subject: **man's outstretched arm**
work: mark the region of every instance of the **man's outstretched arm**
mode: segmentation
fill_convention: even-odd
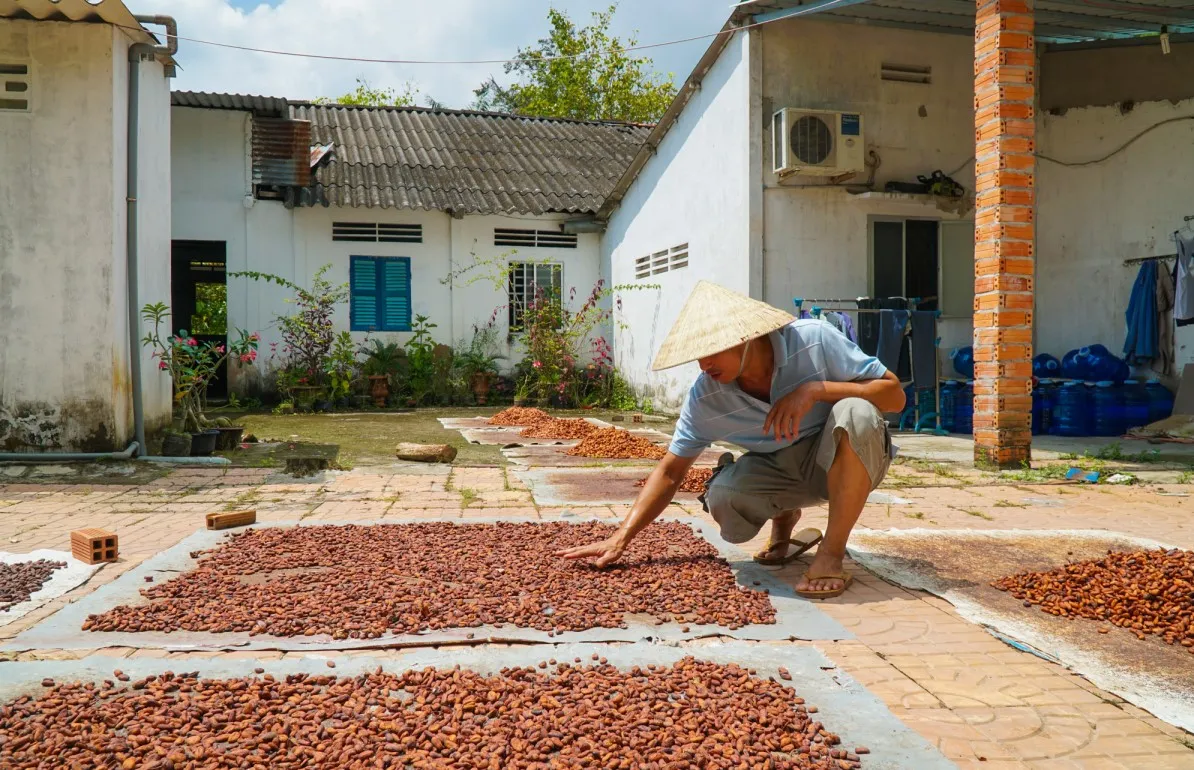
[[[631,540],[643,529],[657,518],[674,498],[687,472],[695,462],[696,457],[680,457],[669,452],[657,464],[619,529],[610,537],[602,541],[557,552],[556,556],[570,559],[595,558],[596,567],[604,567],[618,560]]]

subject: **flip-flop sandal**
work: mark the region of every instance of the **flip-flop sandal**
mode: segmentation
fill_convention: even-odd
[[[777,542],[769,542],[766,548],[757,554],[753,558],[756,563],[766,566],[782,566],[790,563],[819,543],[823,537],[821,531],[814,528],[807,528],[793,535],[791,539]],[[795,550],[780,557],[767,557],[765,554],[793,545]]]
[[[828,599],[842,595],[852,584],[854,579],[850,573],[844,571],[839,574],[829,574],[813,576],[806,572],[803,577],[809,582],[818,580],[831,579],[841,580],[844,584],[838,589],[816,590],[802,590],[796,589],[795,593],[799,596],[810,599]]]

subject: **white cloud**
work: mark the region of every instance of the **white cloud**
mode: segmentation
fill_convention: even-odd
[[[178,20],[180,36],[256,48],[380,59],[509,59],[519,47],[532,45],[547,32],[548,0],[284,0],[271,5],[250,0],[125,0],[137,14],[166,13]],[[399,65],[333,61],[240,51],[182,40],[177,58],[180,66],[174,89],[245,93],[302,98],[337,95],[353,89],[355,78],[364,77],[376,86],[397,87],[410,80],[424,94],[452,107],[466,107],[473,100],[472,90],[492,74],[501,77],[502,65]],[[615,17],[615,34],[626,37],[637,28],[642,44],[715,32],[729,15],[729,0],[624,0]],[[650,51],[658,69],[674,72],[680,82],[710,42],[705,40]],[[608,0],[558,0],[555,4],[579,23],[587,23],[591,11],[608,6]]]

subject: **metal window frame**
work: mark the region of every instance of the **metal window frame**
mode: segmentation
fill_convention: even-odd
[[[507,287],[507,294],[508,312],[507,317],[509,334],[513,335],[522,331],[521,315],[525,310],[525,304],[527,300],[527,286],[537,285],[537,277],[529,285],[523,277],[522,296],[517,298],[514,291],[515,271],[521,269],[543,267],[553,268],[555,272],[553,278],[558,275],[560,298],[562,302],[565,282],[564,277],[565,266],[563,262],[522,260],[512,260],[508,263],[510,267],[509,280]]]

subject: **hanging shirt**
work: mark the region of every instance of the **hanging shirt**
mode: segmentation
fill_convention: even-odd
[[[679,457],[695,457],[716,441],[729,441],[750,451],[771,453],[790,445],[795,441],[777,441],[773,433],[763,433],[763,426],[772,404],[804,383],[817,381],[848,382],[883,378],[888,370],[877,359],[864,353],[842,333],[820,320],[798,320],[767,336],[773,350],[775,364],[772,376],[770,404],[746,394],[735,382],[724,386],[702,372],[691,387],[675,429],[669,451]],[[815,403],[799,424],[798,440],[818,431],[826,424],[832,406],[825,403]]]
[[[1175,285],[1174,318],[1178,326],[1183,326],[1194,323],[1194,234],[1179,230],[1175,235],[1177,246],[1177,257],[1175,269]]]

